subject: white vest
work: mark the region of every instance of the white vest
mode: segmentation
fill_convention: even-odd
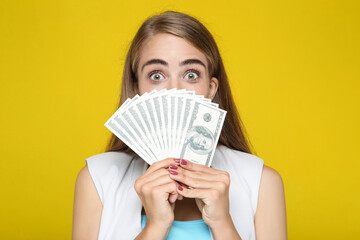
[[[85,160],[91,176],[101,200],[103,207],[98,239],[133,240],[141,231],[141,217],[142,203],[134,188],[135,180],[139,177],[146,171],[148,164],[140,158],[134,155],[121,152],[105,152],[90,157]],[[255,240],[255,236],[254,217],[257,207],[259,186],[264,162],[262,159],[254,155],[230,149],[222,145],[218,145],[215,152],[211,167],[215,169],[226,171],[230,174],[229,205],[231,218],[239,234],[243,240]],[[212,240],[214,236],[210,230]]]

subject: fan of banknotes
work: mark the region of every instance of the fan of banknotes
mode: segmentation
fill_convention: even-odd
[[[217,104],[201,95],[196,95],[194,91],[188,91],[184,89],[179,90],[174,88],[169,90],[165,89],[159,91],[155,90],[127,99],[104,125],[130,148],[140,157],[150,165],[155,162],[170,157],[186,159],[195,163],[210,166],[218,141],[226,114],[226,111],[219,108]]]

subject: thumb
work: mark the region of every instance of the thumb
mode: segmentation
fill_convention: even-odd
[[[178,198],[178,195],[180,194],[175,193],[171,193],[169,196],[169,201],[170,203],[174,203]]]

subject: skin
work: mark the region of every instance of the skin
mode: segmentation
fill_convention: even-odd
[[[234,225],[229,212],[229,195],[230,177],[227,172],[186,161],[187,165],[177,161],[171,157],[152,164],[135,182],[135,189],[142,203],[147,216],[146,226],[136,239],[166,239],[174,220],[186,221],[202,218],[211,229],[216,240],[227,239],[241,239]],[[151,91],[154,89],[173,88],[193,90],[198,94],[212,99],[216,92],[218,85],[218,79],[208,77],[207,69],[208,65],[204,54],[188,42],[176,36],[168,34],[157,34],[146,42],[140,56],[139,68],[137,72],[138,76],[138,85],[140,94]],[[282,239],[287,239],[286,214],[284,188],[281,176],[273,169],[264,164],[260,183],[258,204],[255,216],[255,227],[257,240]],[[102,205],[86,165],[80,172],[76,180],[73,219],[73,239],[97,239],[100,224]],[[200,64],[195,63],[179,66],[179,63],[187,59],[197,59],[204,63],[205,67]],[[158,63],[142,66],[151,59],[160,59],[167,62],[167,66]],[[193,190],[186,187],[192,186]],[[178,187],[182,185],[182,191]],[[191,71],[195,69],[197,73]]]
[[[205,96],[212,99],[216,92],[218,85],[218,79],[214,77],[209,79],[207,63],[205,55],[186,41],[176,36],[168,34],[157,34],[145,43],[140,56],[139,67],[137,71],[139,91],[141,95],[146,92],[150,92],[154,89],[160,90],[165,88],[169,89],[176,88],[181,89],[194,90],[196,94]],[[179,66],[180,62],[188,59],[196,59],[201,61],[205,66],[195,63]],[[167,62],[167,66],[159,63],[146,65],[143,69],[143,64],[152,59],[160,59]],[[192,72],[188,72],[192,69],[197,70],[199,74]],[[154,71],[158,71],[158,73],[154,73]]]

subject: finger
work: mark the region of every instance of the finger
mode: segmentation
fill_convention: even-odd
[[[184,188],[187,188],[188,186],[182,183],[178,182],[176,183],[180,184],[177,186],[180,186]],[[180,194],[178,194],[178,200],[183,200],[184,197]]]
[[[145,176],[161,168],[167,168],[170,164],[179,165],[179,163],[176,163],[174,160],[174,158],[166,158],[166,159],[159,161],[155,162],[148,168],[144,174],[144,176]]]
[[[184,197],[191,198],[197,198],[203,200],[206,205],[210,199],[215,199],[219,198],[219,192],[213,189],[190,189],[182,188],[180,185],[177,189],[178,193]]]
[[[168,201],[169,197],[169,194],[179,194],[177,193],[177,189],[178,183],[177,185],[174,181],[172,182],[158,186],[153,188],[153,192],[156,196],[161,198],[162,196],[165,197],[161,200],[165,200]]]
[[[180,194],[170,194],[169,198],[169,202],[172,203],[174,203],[178,198],[179,195],[180,197]]]
[[[190,176],[193,175],[198,175],[198,177],[200,173],[189,173],[189,171],[186,172],[180,169],[177,171],[173,170],[169,170],[169,174],[170,178],[176,181],[187,185],[194,188],[212,188],[216,187],[219,183],[221,184],[221,182],[216,181],[216,179],[211,179],[211,175],[209,173],[207,179],[208,180],[201,179],[204,178],[202,174],[202,178]]]
[[[163,175],[151,181],[147,182],[142,186],[143,190],[145,189],[145,191],[148,190],[150,191],[151,189],[156,187],[159,186],[170,183],[174,183],[176,184],[174,180],[169,177],[169,175]]]
[[[192,171],[185,169],[181,167],[178,167],[174,166],[177,168],[171,168],[168,170],[171,174],[170,170],[176,171],[178,174],[179,175],[185,175],[185,177],[191,177],[195,179],[208,181],[212,182],[213,181],[220,181],[224,179],[222,175],[219,173],[215,174],[205,173],[207,172]]]
[[[176,182],[180,184],[179,185],[183,186],[181,187],[189,188],[189,186],[183,183],[179,182]]]
[[[179,185],[177,186],[182,186],[183,188],[187,188],[190,186],[187,186],[187,185],[180,182],[174,181]],[[179,194],[178,195],[178,200],[182,200],[183,198],[183,196]]]
[[[167,175],[168,175],[168,170],[163,168],[161,168],[155,171],[150,174],[146,175],[142,177],[141,181],[145,182],[149,182],[154,180],[162,176]]]
[[[190,171],[196,171],[203,172],[211,174],[215,174],[218,173],[219,170],[214,169],[204,165],[194,163],[185,159],[181,159],[180,161],[180,165],[181,167]]]
[[[149,182],[143,186],[143,191],[151,191],[151,189],[155,189],[160,186],[165,185],[171,183],[169,184],[175,183],[175,190],[179,183],[177,183],[168,176],[168,174],[166,174],[157,178],[152,181]],[[174,203],[178,198],[179,195],[176,191],[167,196],[170,203]],[[167,173],[167,170],[163,170]],[[161,169],[157,170],[160,171]],[[181,199],[183,198],[182,196]]]

